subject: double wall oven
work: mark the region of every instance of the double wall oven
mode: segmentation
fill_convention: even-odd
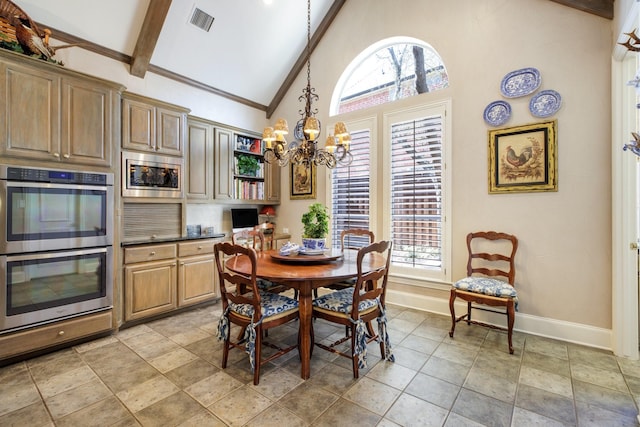
[[[114,205],[113,174],[5,165],[0,166],[0,334],[89,313],[111,309],[113,302],[113,217]]]

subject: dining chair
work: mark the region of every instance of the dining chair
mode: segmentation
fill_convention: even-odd
[[[253,228],[255,229],[244,230],[237,232],[232,235],[232,243],[246,247],[251,247],[256,250],[261,251],[265,250],[265,236],[261,229]],[[262,279],[258,279],[258,287],[262,290],[270,292],[279,293],[287,291],[289,288],[283,285],[278,284]]]
[[[342,253],[346,250],[358,250],[374,242],[375,240],[375,236],[373,232],[367,229],[357,229],[346,229],[341,232],[340,239]],[[355,283],[356,279],[350,279],[324,286],[326,288],[336,290],[353,287]]]
[[[257,284],[256,275],[257,256],[256,250],[226,242],[216,244],[214,250],[220,285],[223,312],[218,324],[218,338],[224,341],[222,368],[226,368],[230,348],[237,348],[246,351],[249,355],[249,359],[254,376],[254,385],[259,385],[260,367],[300,346],[296,345],[284,346],[266,342],[263,333],[270,329],[298,319],[299,315],[298,302],[284,295],[260,291]],[[237,274],[225,269],[224,263],[228,258],[242,255],[247,256],[251,263],[251,274],[248,276]],[[232,341],[230,328],[231,324],[238,325],[244,333],[236,341]],[[276,351],[266,358],[262,358],[262,345],[268,346]],[[246,287],[252,291],[243,294],[232,290]]]
[[[274,242],[275,229],[275,225],[269,222],[265,222],[254,227],[254,230],[262,232],[264,240],[264,250],[275,249]]]
[[[475,324],[501,330],[506,328],[471,319],[471,309],[487,311],[507,315],[507,325],[509,354],[513,354],[512,333],[518,301],[515,285],[515,256],[518,246],[518,239],[513,235],[500,232],[491,231],[469,233],[466,238],[468,254],[467,271],[467,277],[460,279],[454,283],[451,290],[449,303],[452,321],[452,325],[449,335],[453,338],[456,325],[460,320],[466,320],[467,324]],[[467,313],[456,318],[454,303],[457,297],[467,302]],[[505,307],[504,311],[492,307]]]
[[[312,314],[314,319],[319,318],[338,324],[346,326],[349,330],[346,336],[331,344],[327,345],[315,341],[312,324],[311,334],[312,350],[314,345],[352,360],[353,374],[354,378],[359,378],[359,369],[366,368],[366,360],[367,344],[376,340],[379,344],[382,358],[389,361],[395,361],[392,351],[387,330],[385,310],[385,301],[392,244],[390,241],[381,241],[367,246],[358,250],[356,262],[358,274],[355,285],[351,288],[345,288],[314,299],[312,305]],[[385,258],[384,266],[363,274],[363,265],[374,253]],[[338,346],[350,339],[350,351],[340,351]],[[378,332],[374,333],[371,321],[377,318]]]

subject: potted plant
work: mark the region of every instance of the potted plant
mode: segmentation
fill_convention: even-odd
[[[255,176],[260,166],[258,160],[255,156],[243,155],[239,155],[237,158],[238,173],[241,175],[251,176]]]
[[[315,203],[310,205],[308,211],[302,215],[303,233],[302,243],[304,248],[312,250],[324,250],[325,248],[326,239],[329,229],[329,217],[326,206],[320,203]]]

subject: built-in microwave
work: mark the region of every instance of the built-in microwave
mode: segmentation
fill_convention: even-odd
[[[152,154],[122,151],[122,197],[141,197],[182,198],[183,192],[184,162],[182,158]]]

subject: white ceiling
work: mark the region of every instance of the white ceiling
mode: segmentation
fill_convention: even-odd
[[[151,64],[205,84],[214,88],[265,106],[269,105],[298,58],[304,52],[307,36],[307,2],[303,0],[272,0],[269,6],[262,0],[173,0],[150,60]],[[35,21],[52,30],[54,40],[56,29],[120,53],[132,56],[149,5],[151,0],[12,0]],[[312,34],[333,3],[333,0],[311,0],[311,30]],[[211,30],[207,32],[190,24],[189,20],[195,7],[215,17]]]

